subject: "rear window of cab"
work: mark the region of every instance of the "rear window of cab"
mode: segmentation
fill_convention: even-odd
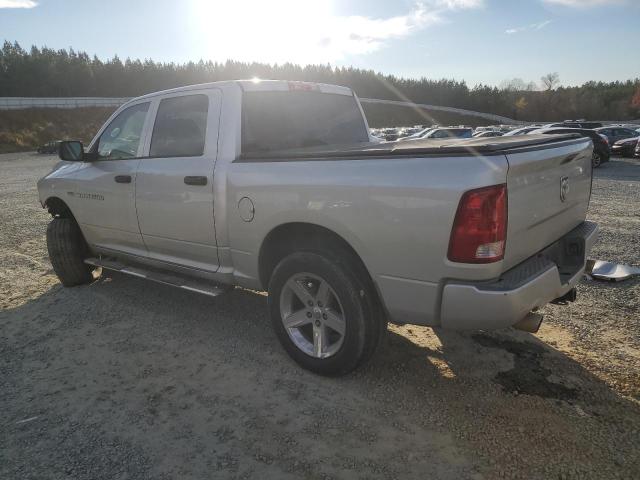
[[[255,91],[244,92],[242,106],[242,153],[256,154],[284,150],[312,147],[333,146],[368,142],[369,138],[361,111],[354,96],[310,91]]]

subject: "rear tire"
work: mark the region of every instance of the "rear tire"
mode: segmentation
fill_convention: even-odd
[[[80,230],[74,219],[70,218],[54,218],[49,224],[47,231],[47,248],[52,266],[61,283],[66,287],[68,287],[89,283],[94,279],[92,273],[94,268],[83,262],[88,255],[88,248]]]
[[[369,358],[375,350],[386,328],[386,324],[377,308],[377,302],[371,289],[351,265],[348,258],[341,256],[333,257],[328,252],[296,252],[286,257],[276,266],[269,283],[269,305],[272,324],[280,342],[289,355],[302,367],[320,375],[337,376],[349,373]],[[321,294],[321,286],[326,294]],[[320,299],[329,299],[323,303]]]
[[[594,151],[592,155],[592,167],[594,168],[598,168],[601,166],[602,162],[602,155],[599,153]]]

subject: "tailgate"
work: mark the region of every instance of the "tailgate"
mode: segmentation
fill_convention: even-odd
[[[591,168],[592,142],[586,138],[567,140],[565,136],[556,143],[507,151],[506,154],[509,166],[507,177],[508,197],[508,223],[504,267],[508,269],[520,263],[554,242],[585,220],[591,191]]]

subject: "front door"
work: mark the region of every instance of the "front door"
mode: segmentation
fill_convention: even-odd
[[[161,98],[156,106],[157,111],[151,136],[147,141],[147,154],[139,163],[136,182],[136,205],[141,232],[150,257],[157,260],[207,271],[215,271],[219,266],[214,224],[213,197],[213,173],[217,152],[221,94],[218,89],[199,92],[185,92]]]
[[[135,206],[135,186],[136,172],[144,144],[142,140],[145,131],[145,124],[150,105],[148,101],[135,104],[124,109],[110,122],[90,148],[89,152],[95,159],[82,164],[76,173],[77,187],[74,192],[70,192],[79,207],[76,214],[76,218],[89,244],[107,251],[118,251],[138,255],[147,255],[138,224]]]

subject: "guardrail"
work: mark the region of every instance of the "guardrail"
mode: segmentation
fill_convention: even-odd
[[[83,97],[0,97],[0,110],[16,110],[34,108],[57,108],[68,109],[88,107],[118,107],[130,99],[128,98]]]
[[[14,110],[34,108],[63,108],[67,109],[89,107],[118,107],[131,99],[124,97],[120,98],[104,97],[0,97],[0,110]],[[364,98],[360,98],[361,103],[379,104],[446,112],[463,115],[483,118],[499,124],[506,124],[523,125],[533,123],[513,119],[498,115],[451,107],[399,101]],[[640,119],[629,121],[600,121],[604,124],[640,124]]]
[[[67,108],[98,107],[118,107],[130,99],[128,98],[84,97],[60,97],[56,98],[52,97],[0,97],[0,110],[10,110],[34,108]],[[488,113],[478,112],[457,108],[397,101],[365,98],[360,98],[361,103],[381,104],[440,111],[484,118],[502,124],[517,124],[524,123],[505,117]]]

